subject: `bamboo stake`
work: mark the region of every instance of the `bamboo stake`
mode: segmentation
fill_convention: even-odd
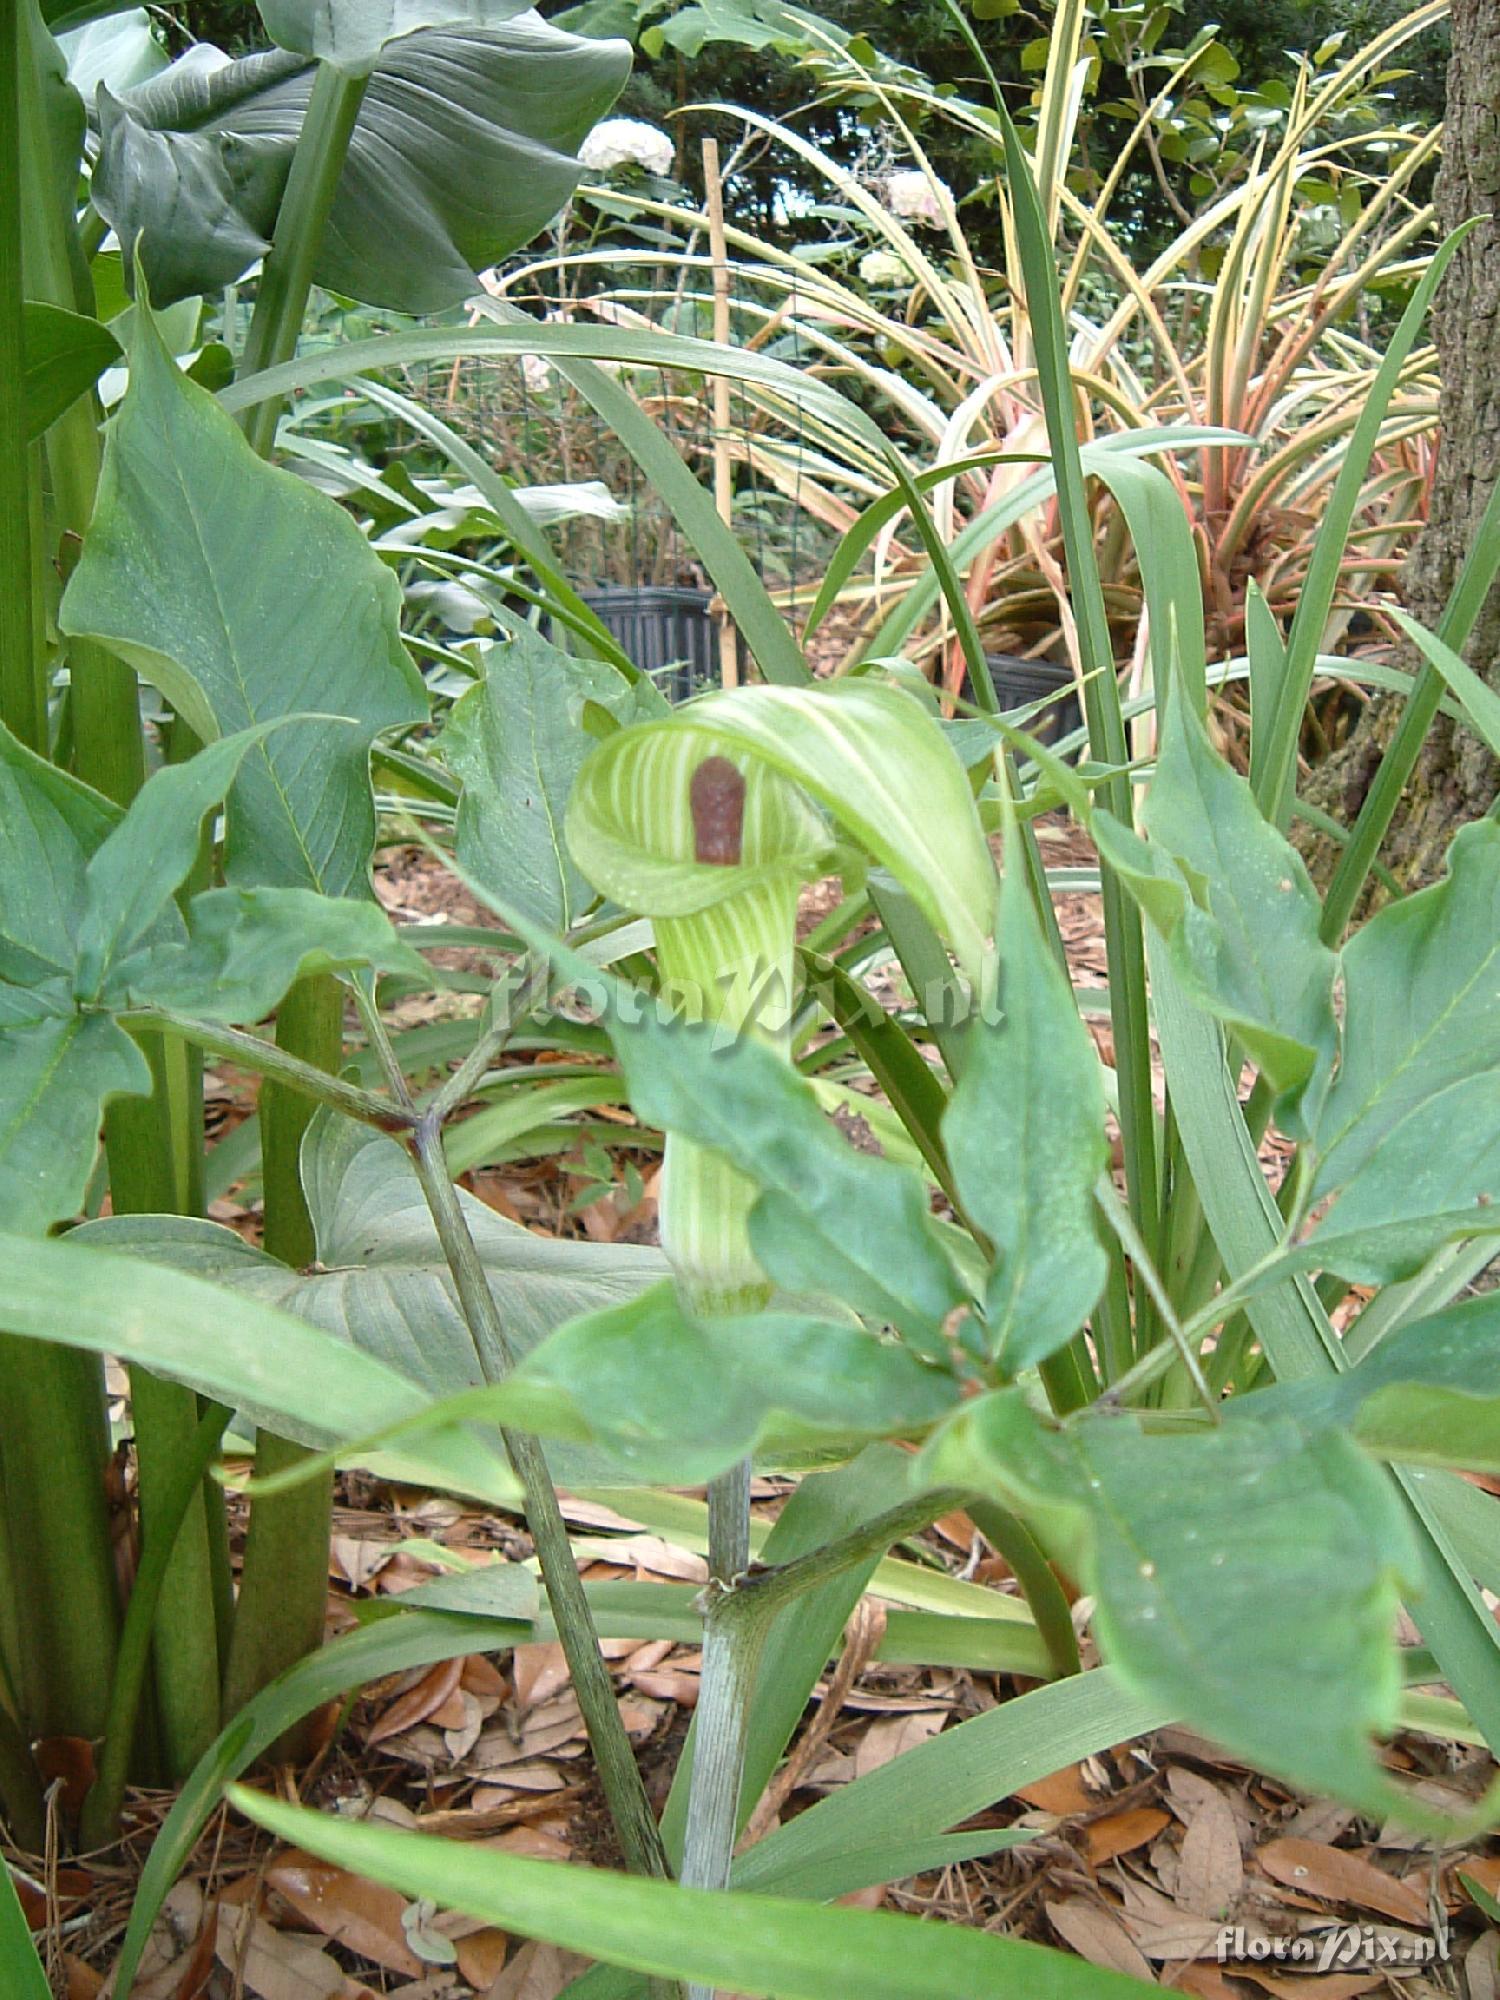
[[[717,140],[709,135],[701,142],[712,268],[713,304],[712,336],[716,345],[730,345],[730,288],[723,204],[723,184]],[[715,508],[726,527],[732,527],[732,468],[729,450],[730,386],[726,375],[713,376],[711,392]],[[739,684],[738,638],[721,598],[716,601],[721,685],[731,689]]]

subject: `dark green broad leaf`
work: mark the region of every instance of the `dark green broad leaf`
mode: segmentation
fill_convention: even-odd
[[[344,511],[300,480],[263,463],[212,397],[182,376],[165,347],[148,310],[135,313],[129,390],[109,433],[96,512],[59,613],[65,631],[104,642],[157,686],[205,740],[312,710],[327,719],[277,731],[247,756],[228,798],[225,870],[232,883],[312,888],[336,896],[365,888],[375,826],[367,757],[375,734],[425,714],[423,686],[399,638],[400,586]]]
[[[477,289],[477,274],[531,238],[564,205],[580,179],[576,148],[614,100],[630,70],[628,44],[579,40],[528,14],[496,26],[425,28],[383,49],[370,76],[314,273],[318,284],[368,303],[417,315],[449,309]],[[98,91],[101,151],[92,198],[128,248],[137,247],[153,296],[162,304],[233,283],[266,252],[317,68],[313,58],[280,49],[229,63],[202,45],[138,88],[116,95]]]
[[[1282,1097],[1277,1118],[1293,1136],[1304,1136],[1326,1086],[1337,1039],[1332,989],[1338,960],[1319,940],[1320,905],[1304,865],[1293,847],[1263,816],[1246,781],[1216,752],[1191,705],[1175,690],[1166,701],[1159,760],[1143,813],[1148,842],[1101,810],[1092,821],[1098,845],[1171,950],[1174,966],[1195,999],[1230,1027]]]
[[[59,45],[67,61],[69,80],[87,105],[91,105],[101,82],[114,91],[134,87],[165,68],[169,59],[163,42],[155,33],[150,15],[142,7],[129,7],[58,35]]]
[[[1500,1297],[1484,1294],[1402,1327],[1385,1338],[1355,1366],[1313,1388],[1303,1384],[1271,1390],[1305,1426],[1314,1422],[1343,1425],[1372,1453],[1393,1461],[1491,1474],[1500,1473]]]
[[[696,1323],[683,1314],[671,1281],[654,1286],[625,1305],[583,1317],[562,1328],[530,1354],[512,1379],[518,1388],[550,1391],[577,1425],[632,1463],[642,1482],[695,1483],[713,1478],[760,1445],[774,1455],[857,1445],[869,1439],[927,1429],[954,1407],[959,1391],[954,1377],[862,1329],[793,1313],[769,1312]]]
[[[323,61],[347,75],[367,75],[388,44],[421,29],[493,26],[525,11],[528,0],[258,0],[259,11],[269,34],[280,48]]]
[[[1108,1163],[1104,1096],[1097,1054],[1078,1014],[1067,978],[1046,946],[1020,867],[1008,866],[1000,897],[1000,1020],[977,1017],[967,1031],[965,1063],[943,1121],[944,1138],[966,1215],[994,1244],[994,1264],[986,1283],[985,1311],[992,1354],[1012,1374],[1049,1356],[1073,1336],[1098,1299],[1108,1266],[1097,1228],[1093,1189]]]
[[[1448,875],[1432,887],[1385,908],[1355,935],[1343,952],[1345,1017],[1341,1067],[1312,1132],[1317,1161],[1311,1199],[1337,1198],[1309,1240],[1339,1273],[1373,1281],[1407,1275],[1424,1253],[1420,1237],[1384,1256],[1353,1255],[1350,1248],[1372,1232],[1471,1209],[1479,1222],[1500,1195],[1500,825],[1484,820],[1462,828],[1451,844]]]
[[[122,822],[108,835],[87,863],[85,902],[78,928],[75,992],[83,1003],[95,1003],[116,961],[150,934],[195,863],[203,818],[225,798],[246,755],[281,723],[273,721],[217,739],[183,763],[163,766],[153,774],[130,805]]]
[[[353,898],[330,898],[305,889],[225,889],[203,892],[188,905],[186,942],[163,942],[120,962],[106,991],[114,1004],[171,1008],[207,1020],[252,1024],[268,1014],[297,979],[316,973],[349,971],[361,967],[428,980],[421,956],[400,941],[384,912],[375,903]]]
[[[663,1018],[644,996],[613,988],[606,1023],[627,1078],[631,1104],[644,1121],[718,1151],[763,1190],[749,1219],[752,1251],[768,1275],[792,1294],[837,1299],[873,1320],[893,1324],[930,1353],[944,1353],[942,1322],[966,1296],[935,1227],[923,1181],[912,1168],[857,1151],[819,1108],[813,1089],[777,1052],[747,1036],[728,1041],[713,1026]]]
[[[113,1096],[149,1094],[150,1071],[137,1045],[109,1016],[68,1013],[15,1026],[0,1019],[0,1211],[11,1231],[37,1235],[80,1209],[95,1158],[103,1106]]]
[[[428,1400],[479,1385],[485,1379],[469,1333],[456,1305],[446,1264],[412,1164],[399,1143],[346,1120],[319,1113],[303,1142],[302,1175],[317,1238],[317,1270],[295,1272],[214,1223],[172,1217],[114,1218],[85,1226],[75,1237],[173,1265],[290,1312],[370,1355],[421,1389]],[[539,1238],[460,1190],[460,1196],[508,1336],[523,1355],[569,1319],[629,1300],[665,1274],[665,1261],[654,1249]],[[578,1483],[607,1483],[630,1475],[609,1453],[587,1449],[559,1452],[553,1463]],[[323,1446],[319,1413],[309,1408],[305,1442]],[[296,1424],[281,1419],[276,1427],[298,1439]]]
[[[103,371],[120,358],[121,350],[113,335],[98,320],[48,304],[26,301],[23,310],[23,392],[27,440],[35,440],[83,394],[93,386]]]
[[[72,980],[78,928],[87,899],[86,874],[90,858],[120,820],[120,809],[26,747],[0,725],[0,980],[24,987],[50,979]]]
[[[1252,1410],[1213,1429],[1148,1432],[1129,1416],[1088,1418],[1062,1432],[1045,1428],[1015,1390],[969,1405],[930,1446],[924,1470],[938,1482],[977,1483],[1034,1519],[1098,1600],[1095,1628],[1105,1655],[1134,1686],[1250,1761],[1292,1782],[1380,1813],[1392,1810],[1396,1789],[1372,1753],[1372,1737],[1395,1726],[1400,1682],[1393,1630],[1400,1586],[1416,1573],[1416,1550],[1400,1501],[1379,1469],[1340,1431],[1307,1428],[1290,1413]]]
[[[485,649],[485,677],[459,700],[439,741],[441,753],[463,784],[457,827],[458,857],[466,872],[552,930],[568,930],[595,899],[593,891],[571,858],[563,830],[564,812],[578,771],[596,741],[583,727],[583,707],[591,701],[604,705],[630,693],[629,684],[609,666],[564,655],[528,627],[518,630],[508,642]]]

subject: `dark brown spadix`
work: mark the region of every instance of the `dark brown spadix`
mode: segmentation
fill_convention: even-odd
[[[690,803],[695,839],[695,859],[702,864],[736,866],[741,861],[746,784],[743,776],[728,759],[717,755],[706,758],[693,772],[690,789]]]

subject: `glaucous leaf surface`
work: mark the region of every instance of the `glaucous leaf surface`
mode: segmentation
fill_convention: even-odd
[[[205,740],[311,710],[328,719],[275,732],[246,759],[227,801],[226,874],[233,884],[305,887],[336,896],[364,889],[375,832],[368,749],[380,730],[423,717],[426,693],[400,639],[400,586],[346,512],[294,476],[263,463],[213,398],[184,377],[167,351],[149,311],[136,310],[129,390],[108,434],[98,504],[59,616],[67,632],[100,640],[156,685]]]
[[[367,303],[419,315],[453,307],[478,288],[478,274],[534,235],[569,199],[581,175],[575,150],[621,90],[631,64],[628,43],[582,40],[526,12],[495,26],[425,28],[385,47],[371,73],[314,273],[319,285]],[[279,49],[233,61],[200,44],[159,75],[127,92],[97,94],[101,145],[92,198],[128,248],[137,248],[153,295],[161,305],[236,282],[267,250],[317,68],[313,58]]]
[[[681,1309],[673,1283],[656,1285],[626,1304],[588,1315],[563,1327],[528,1355],[513,1379],[519,1387],[549,1390],[572,1411],[583,1429],[633,1465],[640,1481],[682,1484],[714,1478],[760,1444],[779,1454],[856,1444],[871,1438],[925,1429],[947,1413],[960,1393],[954,1377],[858,1327],[785,1311],[691,1320]]]
[[[120,808],[27,748],[0,724],[0,980],[24,987],[61,975],[70,985],[77,954],[77,933],[87,898],[86,875],[89,859],[121,819]]]
[[[19,1025],[0,1019],[0,1210],[9,1228],[21,1234],[41,1234],[52,1224],[78,1212],[96,1156],[103,1105],[114,1096],[148,1094],[151,1088],[150,1069],[135,1042],[108,1015],[80,1015],[69,1010],[66,1014]]]
[[[349,75],[367,75],[388,44],[421,29],[465,27],[486,28],[526,11],[527,0],[258,0],[259,12],[272,39],[280,48],[318,59]]]
[[[1064,1345],[1083,1323],[1102,1290],[1108,1264],[1096,1222],[1093,1189],[1108,1163],[1103,1089],[1095,1047],[1075,1008],[1068,980],[1045,943],[1017,858],[1006,870],[1000,900],[998,1022],[981,1014],[968,1025],[964,1064],[941,1127],[966,1216],[990,1239],[995,1252],[983,1299],[990,1351],[1009,1375],[1036,1364]]]
[[[1425,1253],[1419,1240],[1403,1254],[1351,1256],[1343,1245],[1376,1230],[1464,1209],[1485,1211],[1500,1193],[1500,825],[1485,820],[1460,828],[1449,849],[1447,875],[1431,887],[1387,906],[1357,932],[1342,952],[1345,1010],[1341,1066],[1311,1135],[1317,1159],[1310,1199],[1337,1197],[1311,1237],[1336,1271],[1367,1280],[1407,1276]]]
[[[606,1023],[624,1070],[632,1105],[642,1120],[718,1152],[762,1190],[750,1216],[750,1244],[764,1272],[791,1294],[839,1301],[879,1323],[890,1323],[931,1353],[943,1353],[942,1321],[966,1296],[932,1219],[924,1182],[912,1168],[857,1151],[819,1107],[813,1089],[777,1052],[748,1036],[730,1037],[711,1026],[662,1018],[648,999],[611,988]]]
[[[161,1217],[107,1219],[74,1233],[77,1239],[171,1264],[292,1314],[377,1360],[419,1393],[417,1407],[484,1382],[484,1372],[454,1298],[446,1263],[413,1167],[398,1142],[350,1121],[319,1112],[302,1143],[302,1177],[316,1233],[318,1269],[307,1273],[292,1270],[219,1225],[194,1219]],[[665,1273],[661,1254],[651,1249],[542,1238],[507,1220],[461,1189],[459,1194],[509,1336],[523,1355],[568,1319],[628,1300]],[[575,1480],[604,1481],[629,1473],[608,1454],[574,1451],[559,1462]],[[276,1426],[298,1441],[325,1444],[316,1413],[298,1429],[294,1414]],[[342,1435],[370,1437],[377,1426]]]
[[[1373,1754],[1371,1737],[1395,1726],[1400,1678],[1393,1637],[1399,1587],[1416,1573],[1418,1557],[1409,1520],[1382,1472],[1338,1429],[1309,1429],[1283,1409],[1247,1407],[1212,1429],[1149,1432],[1128,1416],[1086,1418],[1059,1431],[1045,1426],[1013,1389],[968,1406],[929,1446],[925,1471],[934,1481],[982,1484],[1020,1507],[1098,1601],[1096,1630],[1107,1659],[1144,1695],[1170,1704],[1183,1719],[1274,1774],[1380,1813],[1392,1809],[1396,1788]]]
[[[1303,1136],[1326,1086],[1337,1041],[1332,989],[1338,960],[1319,939],[1320,905],[1303,863],[1291,844],[1265,819],[1246,781],[1213,749],[1202,722],[1175,687],[1166,704],[1158,763],[1142,815],[1149,843],[1102,811],[1093,818],[1098,844],[1171,950],[1175,967],[1196,1000],[1232,1028],[1282,1097],[1278,1119],[1293,1136]]]

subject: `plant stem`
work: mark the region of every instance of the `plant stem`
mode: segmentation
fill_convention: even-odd
[[[710,1580],[705,1595],[705,1620],[699,1706],[695,1715],[693,1756],[680,1880],[685,1887],[724,1889],[728,1884],[738,1823],[749,1707],[767,1625],[743,1625],[725,1613],[737,1581],[749,1564],[750,1462],[745,1459],[710,1484],[708,1491]],[[713,2000],[714,1989],[690,1983],[687,2000]]]
[[[226,1720],[273,1679],[322,1643],[327,1592],[327,1555],[334,1476],[330,1468],[314,1479],[254,1502],[246,1544],[239,1603],[223,1688],[223,1713]],[[297,1270],[313,1263],[317,1246],[300,1179],[300,1145],[316,1107],[304,1091],[268,1081],[261,1094],[266,1251]],[[308,1067],[336,1068],[342,1052],[343,988],[331,975],[319,975],[297,982],[283,1001],[277,1020],[278,1043]],[[263,1431],[257,1441],[256,1472],[266,1478],[310,1457],[306,1448]],[[281,1754],[295,1757],[306,1729],[277,1747]]]
[[[347,76],[325,63],[319,65],[277,219],[271,250],[264,263],[252,320],[237,376],[240,380],[290,359],[296,350],[326,224],[368,79]],[[245,435],[260,456],[269,457],[274,445],[281,399],[268,399],[246,409],[241,420]]]
[[[523,1488],[526,1518],[610,1814],[626,1864],[633,1873],[668,1878],[669,1870],[660,1834],[620,1715],[545,1457],[533,1436],[501,1428],[502,1443]],[[414,1135],[414,1163],[485,1381],[498,1383],[513,1370],[516,1360],[442,1149],[441,1095],[418,1120]],[[395,1052],[374,1004],[362,988],[356,988],[361,1018],[391,1090],[413,1108]],[[520,1015],[514,1008],[504,1020],[497,1013],[486,1035],[486,1063],[498,1052]]]
[[[119,1017],[128,1027],[159,1026],[202,1049],[317,1103],[390,1132],[408,1129],[416,1124],[418,1113],[387,1098],[362,1089],[254,1035],[166,1010],[143,1009]]]
[[[39,654],[33,622],[33,554],[31,545],[30,464],[25,411],[23,280],[21,265],[22,215],[19,64],[21,53],[18,10],[13,0],[0,4],[0,718],[21,741],[45,756],[47,744],[46,690],[39,677]]]
[[[232,1413],[221,1406],[211,1406],[199,1423],[159,1496],[145,1528],[142,1559],[135,1579],[123,1630],[109,1705],[109,1714],[97,1775],[84,1803],[81,1830],[84,1847],[101,1846],[117,1836],[127,1774],[127,1766],[152,1650],[152,1632],[158,1621],[158,1608],[176,1555],[178,1538],[201,1497],[204,1479]]]
[[[1077,1640],[1067,1598],[1040,1545],[1022,1519],[994,1501],[971,1500],[967,1511],[981,1533],[1011,1569],[1043,1641],[1055,1676],[1062,1679],[1082,1671]]]

